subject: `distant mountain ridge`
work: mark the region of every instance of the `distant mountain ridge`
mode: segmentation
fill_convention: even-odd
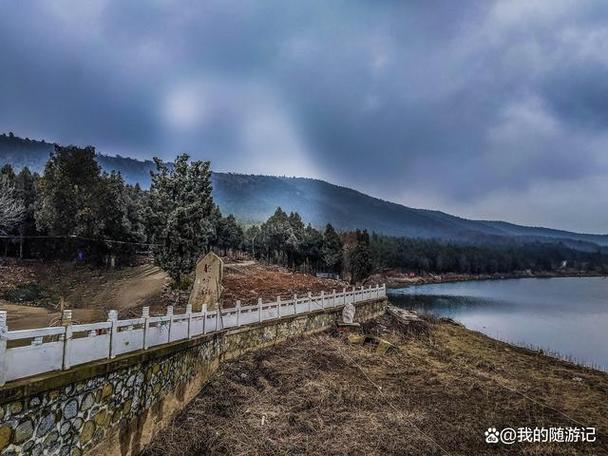
[[[235,174],[215,172],[212,177],[215,199],[223,213],[231,213],[241,220],[254,223],[265,220],[279,206],[288,211],[298,211],[305,221],[319,227],[329,223],[342,230],[361,228],[389,235],[473,242],[500,242],[521,241],[562,242],[577,249],[590,250],[608,246],[608,235],[575,233],[539,227],[528,227],[500,221],[469,220],[437,211],[413,208],[375,198],[352,189],[335,185],[321,180],[306,178]],[[26,166],[41,173],[54,145],[50,143],[0,135],[0,165],[10,163],[16,170]],[[121,172],[126,181],[132,184],[139,183],[143,188],[150,185],[150,171],[154,169],[154,163],[150,160],[143,161],[126,157],[99,155],[97,159],[103,169],[107,171],[115,170]]]
[[[27,166],[31,171],[42,172],[50,155],[54,150],[55,143],[25,139],[0,133],[0,164],[9,163],[17,170]],[[118,155],[112,156],[97,154],[97,159],[102,169],[108,172],[113,170],[120,171],[126,181],[131,184],[137,183],[147,188],[150,184],[150,171],[155,169],[154,161],[148,160],[144,161]]]

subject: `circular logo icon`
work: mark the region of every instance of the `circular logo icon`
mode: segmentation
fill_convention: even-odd
[[[505,428],[500,431],[500,441],[505,444],[510,445],[516,442],[517,432],[512,428]]]

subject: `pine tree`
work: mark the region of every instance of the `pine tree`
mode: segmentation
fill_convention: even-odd
[[[244,236],[243,231],[236,221],[235,217],[232,214],[225,217],[220,218],[217,231],[217,246],[226,254],[228,249],[234,250],[239,249],[242,247]]]
[[[245,251],[249,252],[255,258],[261,257],[262,244],[262,240],[260,227],[256,225],[253,225],[245,230],[243,244]]]
[[[287,264],[287,243],[289,242],[293,244],[296,240],[287,214],[279,207],[271,217],[261,225],[260,229],[261,245],[268,261],[275,261],[281,264]]]
[[[352,283],[359,283],[366,279],[372,272],[373,268],[369,246],[370,242],[368,233],[364,230],[363,232],[357,231],[356,237],[357,239],[357,243],[353,250],[351,251],[350,256],[351,279]]]
[[[208,161],[197,161],[189,162],[189,156],[185,154],[178,156],[172,169],[155,157],[156,171],[152,173],[152,181],[147,219],[153,240],[157,245],[154,249],[155,260],[172,278],[180,286],[184,284],[183,277],[192,271],[199,256],[209,248],[210,241],[215,235],[215,227],[211,217],[214,210],[212,195],[210,164]]]
[[[99,236],[101,230],[99,197],[102,192],[102,180],[100,168],[95,159],[95,150],[92,146],[83,149],[72,146],[66,147],[56,146],[54,151],[46,165],[44,174],[39,183],[39,204],[35,213],[36,224],[39,230],[43,230],[53,235],[64,236],[81,236],[94,238]]]
[[[341,271],[343,263],[343,244],[340,237],[331,224],[327,224],[323,234],[322,257],[324,267],[329,271],[338,273]]]
[[[322,255],[323,235],[310,224],[304,229],[303,238],[300,245],[301,255],[304,259],[308,271],[317,271],[321,263]]]

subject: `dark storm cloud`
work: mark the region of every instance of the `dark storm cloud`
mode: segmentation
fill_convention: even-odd
[[[608,6],[603,2],[546,1],[508,2],[207,1],[153,2],[96,0],[89,2],[3,2],[0,18],[0,50],[2,54],[0,124],[5,131],[67,143],[96,144],[101,152],[170,158],[181,151],[212,160],[216,169],[319,176],[410,205],[432,207],[473,217],[502,218],[524,223],[607,232],[608,216],[603,216],[607,191],[608,58],[603,46],[608,40]]]

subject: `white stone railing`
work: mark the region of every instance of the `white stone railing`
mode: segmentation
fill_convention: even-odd
[[[386,297],[386,285],[322,293],[315,297],[310,293],[303,297],[294,296],[289,301],[277,297],[276,301],[264,303],[259,299],[257,305],[242,306],[238,300],[235,307],[211,311],[204,306],[202,312],[193,312],[189,305],[184,314],[173,314],[173,307],[168,305],[166,316],[149,316],[149,307],[144,307],[141,318],[118,320],[118,313],[114,310],[109,311],[108,321],[85,324],[71,324],[71,310],[64,311],[61,326],[9,331],[7,325],[7,313],[0,310],[0,386],[7,382],[47,372],[69,369],[74,366],[102,359],[110,359],[120,355],[202,335],[228,328],[241,326],[344,305],[348,302],[354,303]]]

